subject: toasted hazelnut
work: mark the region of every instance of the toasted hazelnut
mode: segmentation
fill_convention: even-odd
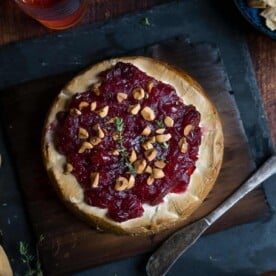
[[[129,106],[128,111],[130,114],[134,115],[138,114],[139,110],[140,112],[141,106],[140,104],[137,104]]]
[[[90,185],[94,188],[97,188],[99,183],[99,173],[97,172],[92,172],[90,176],[91,180],[91,184],[93,185]]]
[[[87,130],[81,127],[78,129],[78,137],[81,139],[85,139],[89,137],[89,134]]]
[[[145,159],[141,159],[134,162],[134,168],[137,174],[142,174],[147,164]]]
[[[194,126],[190,124],[189,124],[187,125],[186,125],[183,131],[184,136],[188,136],[193,129],[194,129]]]
[[[100,109],[96,112],[101,118],[103,118],[107,116],[109,110],[109,106],[106,106]]]
[[[137,159],[137,155],[134,149],[131,151],[131,153],[129,158],[129,162],[132,163],[136,161]]]
[[[85,101],[81,101],[83,102],[80,102],[78,108],[79,106],[79,110],[83,110],[82,109],[89,106],[89,103]]]
[[[162,169],[166,166],[166,163],[165,162],[161,160],[158,160],[154,162],[155,167]]]
[[[165,128],[160,128],[155,131],[157,134],[163,134],[165,132]]]
[[[134,175],[130,175],[128,182],[127,190],[128,189],[130,189],[134,187],[135,183],[135,179]]]
[[[128,95],[125,93],[121,93],[120,91],[117,95],[117,101],[120,103],[124,101],[126,98],[127,100]]]
[[[145,170],[146,173],[152,174],[152,167],[148,165]]]
[[[152,185],[154,181],[154,178],[150,175],[147,179],[147,183],[148,185]]]
[[[161,134],[156,136],[156,141],[159,143],[161,143],[169,141],[171,138],[171,134]]]
[[[97,124],[93,126],[93,131],[94,129],[97,133],[97,137],[100,137],[98,138],[103,139],[105,136],[105,134],[103,130],[99,124]]]
[[[68,163],[66,163],[64,171],[64,174],[68,174],[72,172],[73,171],[73,167],[72,164]]]
[[[134,98],[138,100],[140,100],[144,98],[145,96],[145,92],[143,88],[141,87],[136,87],[138,88],[134,88],[132,92]]]
[[[107,121],[106,120],[106,124],[110,124],[114,123],[117,118],[118,117],[113,117]]]
[[[150,93],[154,85],[154,83],[152,80],[148,82],[146,88],[147,88],[147,92]]]
[[[95,95],[99,96],[100,94],[100,89],[101,83],[95,83],[91,86],[91,90],[95,93]]]
[[[185,137],[182,137],[179,141],[178,145],[180,150],[182,153],[186,153],[188,149],[188,144]]]
[[[164,120],[165,125],[168,127],[172,127],[174,125],[174,121],[171,117],[167,116],[166,116]]]
[[[148,142],[151,143],[155,143],[156,142],[156,138],[157,137],[153,136],[149,138]]]
[[[95,101],[93,102],[92,102],[90,106],[90,110],[93,111],[95,110],[97,106],[97,102]]]
[[[112,138],[114,141],[118,141],[120,138],[120,134],[117,132],[113,132],[112,137]]]
[[[112,151],[112,154],[116,156],[118,156],[120,154],[118,150],[116,149]]]
[[[146,150],[144,153],[144,154],[148,161],[151,161],[155,159],[157,155],[157,150],[153,148],[152,149]]]
[[[159,179],[164,177],[165,175],[163,171],[164,170],[162,170],[158,168],[153,168],[152,177],[155,179]]]
[[[95,137],[91,137],[90,142],[93,146],[96,146],[97,145],[102,141],[101,138],[94,136]]]
[[[150,135],[151,131],[151,128],[148,126],[146,126],[143,130],[141,134],[141,135],[146,136]]]
[[[78,153],[82,153],[89,149],[92,149],[93,147],[93,145],[91,143],[87,142],[83,142],[78,152]]]
[[[115,188],[116,191],[121,191],[125,190],[128,186],[128,182],[127,178],[121,176],[116,179]]]
[[[80,110],[76,108],[71,108],[70,110],[70,114],[73,115],[77,116],[82,114]]]
[[[145,150],[148,150],[153,148],[152,142],[151,144],[148,140],[147,142],[143,143],[142,146]]]
[[[155,118],[155,114],[153,110],[149,107],[144,107],[141,112],[141,114],[145,120],[149,121],[153,121]]]

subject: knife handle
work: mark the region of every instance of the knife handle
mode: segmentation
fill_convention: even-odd
[[[12,276],[13,274],[8,258],[2,246],[0,244],[0,276]]]
[[[206,217],[207,221],[211,224],[217,220],[219,218],[236,203],[248,193],[254,189],[264,181],[272,175],[276,173],[276,156],[272,156],[238,189],[226,200],[207,216]]]

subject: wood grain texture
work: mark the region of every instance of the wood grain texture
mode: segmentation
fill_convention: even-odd
[[[248,25],[247,28],[249,48],[253,62],[259,87],[261,91],[264,106],[268,120],[269,125],[271,129],[272,139],[275,146],[276,144],[276,42],[259,33]],[[37,22],[26,15],[18,8],[16,6],[14,2],[10,0],[2,0],[0,4],[0,45],[25,39],[36,37],[48,33],[55,32],[44,27]],[[119,0],[115,1],[109,0],[91,0],[87,11],[81,23],[81,24],[114,18],[125,13],[139,10],[170,1],[166,0],[142,0],[138,1],[126,0]]]
[[[22,188],[24,192],[29,214],[36,236],[44,235],[45,239],[40,245],[40,251],[45,269],[50,274],[59,274],[66,273],[120,258],[133,255],[153,249],[176,229],[183,226],[183,223],[167,231],[148,237],[130,237],[98,232],[87,225],[71,214],[61,203],[51,186],[42,163],[40,138],[45,115],[54,97],[65,83],[73,76],[69,74],[38,80],[12,88],[2,93],[1,98],[3,105],[0,110],[5,118],[6,130]],[[149,48],[145,53],[181,66],[198,79],[216,105],[220,114],[225,132],[225,154],[221,173],[214,189],[200,208],[186,223],[194,221],[206,215],[238,188],[254,169],[254,163],[250,156],[250,150],[239,117],[234,99],[228,92],[230,88],[220,58],[217,48],[208,44],[201,44],[193,46],[178,41],[176,45],[170,42],[162,47],[158,45]],[[237,224],[244,223],[262,216],[268,211],[263,191],[259,189],[251,193],[228,212],[210,228],[209,232],[218,231]],[[173,47],[175,49],[174,54],[169,50]],[[129,246],[121,246],[125,243]]]

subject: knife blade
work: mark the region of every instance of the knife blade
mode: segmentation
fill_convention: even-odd
[[[204,218],[191,224],[176,232],[163,243],[153,254],[149,259],[146,268],[147,274],[150,276],[156,276],[165,275],[181,255],[191,247],[210,226],[228,210],[236,203],[270,176],[276,173],[276,156],[272,156],[237,190],[213,211]]]

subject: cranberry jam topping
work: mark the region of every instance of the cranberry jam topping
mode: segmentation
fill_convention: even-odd
[[[76,94],[70,103],[68,111],[58,113],[55,128],[55,144],[58,151],[66,156],[67,162],[64,173],[72,173],[83,188],[85,201],[89,205],[108,209],[107,215],[112,219],[119,222],[142,216],[144,211],[143,204],[155,205],[161,202],[167,193],[181,193],[185,191],[195,167],[199,146],[201,142],[200,113],[191,105],[185,105],[172,86],[156,80],[147,75],[132,64],[119,62],[115,66],[99,74],[100,82],[92,85],[90,90],[85,92]]]

